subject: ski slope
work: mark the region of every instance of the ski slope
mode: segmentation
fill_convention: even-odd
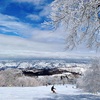
[[[32,87],[0,87],[0,100],[100,100],[100,94],[91,94],[82,92],[82,90],[78,89],[76,89],[74,85],[55,85],[56,91],[57,93],[56,94],[52,93],[50,89],[51,88],[51,84],[50,86],[46,86]]]

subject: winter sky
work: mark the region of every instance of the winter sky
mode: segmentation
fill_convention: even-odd
[[[63,53],[63,55],[67,54],[68,51],[65,50],[66,41],[66,32],[62,31],[63,29],[62,27],[54,31],[50,26],[44,24],[45,22],[49,22],[50,21],[49,17],[50,13],[50,3],[54,0],[0,0],[0,57],[5,56],[23,55],[48,56],[52,54],[53,57],[53,53],[55,55],[59,55],[60,53],[60,57]],[[94,51],[90,50],[88,50],[85,48],[81,46],[79,49],[76,49],[70,52],[77,52],[81,54],[81,52],[84,53],[82,52],[89,53],[87,52],[94,53]]]

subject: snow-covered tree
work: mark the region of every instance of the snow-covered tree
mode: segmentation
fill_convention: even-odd
[[[54,28],[59,28],[57,27],[61,26],[68,30],[66,30],[67,36],[67,40],[66,44],[67,48],[72,49],[78,45],[82,43],[86,44],[87,47],[90,48],[100,49],[100,0],[54,0],[51,5],[51,12],[50,17],[52,21]]]
[[[14,81],[17,82],[13,85],[18,86],[22,86],[27,87],[31,86],[29,87],[34,86],[38,86],[42,84],[36,79],[38,78],[33,77],[21,76],[23,77],[19,77]]]
[[[90,68],[86,71],[84,76],[78,80],[78,87],[81,88],[82,88],[86,91],[96,93],[96,92],[100,92],[100,60],[96,59],[94,60],[93,61],[93,62]]]

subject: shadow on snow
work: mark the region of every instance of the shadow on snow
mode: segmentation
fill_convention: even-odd
[[[100,100],[100,96],[88,94],[84,94],[76,95],[71,95],[57,94],[51,94],[53,95],[48,95],[48,97],[41,98],[35,99],[33,100]]]

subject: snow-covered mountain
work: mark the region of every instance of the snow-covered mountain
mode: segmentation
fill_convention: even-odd
[[[36,59],[34,60],[1,60],[0,63],[0,70],[6,69],[9,68],[16,68],[20,69],[33,68],[40,69],[44,68],[48,69],[60,67],[60,68],[63,67],[61,68],[68,67],[76,67],[76,66],[80,67],[84,67],[88,64],[90,63],[90,59],[56,59],[58,60],[54,59]]]
[[[1,60],[0,63],[0,79],[1,81],[0,86],[37,86],[49,84],[55,84],[75,83],[77,78],[81,76],[84,72],[91,64],[90,61],[91,63],[90,59],[35,59],[33,60]]]

